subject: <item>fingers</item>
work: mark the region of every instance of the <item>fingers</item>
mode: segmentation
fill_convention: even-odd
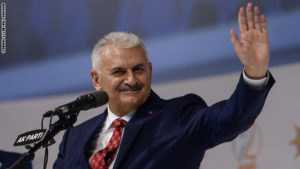
[[[247,29],[247,28],[245,16],[245,9],[242,7],[241,6],[238,17],[239,27],[240,33],[242,33],[248,30]]]
[[[260,22],[259,13],[259,9],[256,5],[254,8],[254,27],[256,30],[260,30]]]
[[[267,24],[266,17],[263,15],[261,15],[260,20],[261,18],[262,26],[262,32],[264,33],[268,33],[267,28]]]
[[[253,7],[252,3],[248,3],[246,11],[247,15],[247,21],[248,29],[253,29],[254,27],[253,14],[252,9],[252,5]]]
[[[252,3],[248,3],[246,9],[246,16],[245,13],[245,8],[241,7],[239,11],[238,19],[239,25],[240,33],[242,33],[246,31],[251,29],[260,30],[263,32],[267,32],[267,24],[266,19],[264,15],[260,15],[259,7],[257,6],[254,7],[254,9],[253,9],[253,5]]]

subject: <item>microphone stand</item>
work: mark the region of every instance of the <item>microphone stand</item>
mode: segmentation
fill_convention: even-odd
[[[68,114],[60,115],[59,116],[59,120],[52,124],[42,140],[35,144],[34,145],[33,147],[30,147],[28,152],[22,154],[20,158],[13,164],[7,169],[25,169],[24,165],[26,161],[33,160],[34,158],[34,153],[42,146],[47,147],[50,140],[52,140],[56,134],[57,135],[60,131],[67,129],[72,128],[74,123],[77,121],[77,118],[79,111],[75,111]]]

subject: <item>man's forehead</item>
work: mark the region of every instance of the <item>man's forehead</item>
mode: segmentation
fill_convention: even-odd
[[[123,66],[119,66],[115,65],[117,66],[113,66],[112,65],[111,70],[120,69],[133,69],[139,67],[145,67],[145,64],[143,63],[138,63],[140,64],[131,65]]]
[[[102,64],[103,62],[102,68],[107,69],[105,70],[122,69],[130,69],[134,68],[138,66],[142,66],[146,67],[146,66],[148,62],[145,56],[137,55],[133,56],[131,55],[127,55],[121,56],[123,55],[119,55],[117,56],[105,56],[104,55]]]

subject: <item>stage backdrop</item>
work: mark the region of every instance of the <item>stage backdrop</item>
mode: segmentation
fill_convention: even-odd
[[[299,100],[300,92],[299,88],[300,84],[299,71],[300,73],[300,63],[281,66],[271,67],[271,71],[277,81],[270,93],[262,113],[256,121],[252,128],[238,137],[234,141],[223,144],[212,149],[207,152],[200,168],[203,169],[214,169],[218,168],[231,169],[299,169],[300,165],[300,104]],[[46,111],[73,100],[82,93],[75,93],[71,95],[66,95],[8,102],[2,102],[0,105],[1,116],[0,123],[0,150],[19,152],[25,152],[25,147],[14,147],[13,144],[18,134],[31,130],[40,128],[40,122],[42,114]],[[155,84],[153,88],[161,97],[166,99],[190,93],[196,93],[203,97],[209,105],[221,100],[228,98],[234,89],[240,76],[240,72],[237,72],[228,74],[197,79],[193,79],[168,83]],[[49,162],[48,168],[52,168],[52,165],[57,155],[59,143],[63,133],[59,133],[54,139],[58,142],[50,147]],[[78,124],[102,112],[104,107],[79,113]],[[33,166],[37,169],[42,168],[43,150],[39,150],[33,162]]]

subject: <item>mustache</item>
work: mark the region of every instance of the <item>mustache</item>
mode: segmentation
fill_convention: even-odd
[[[119,91],[134,91],[139,90],[144,86],[141,84],[137,83],[133,85],[126,84],[122,87],[119,88]]]

